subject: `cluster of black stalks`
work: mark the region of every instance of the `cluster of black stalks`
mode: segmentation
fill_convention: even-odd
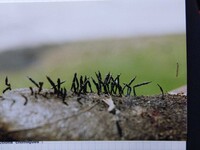
[[[70,89],[73,94],[80,96],[81,94],[94,93],[91,83],[92,83],[93,83],[96,88],[97,94],[99,95],[103,94],[119,96],[130,96],[133,91],[133,96],[137,96],[136,93],[136,88],[152,83],[150,82],[145,82],[138,84],[132,86],[132,83],[135,81],[136,77],[135,77],[129,81],[131,82],[121,84],[120,78],[120,74],[115,77],[113,77],[111,73],[109,73],[103,78],[99,70],[97,73],[95,72],[96,77],[96,81],[93,77],[82,76],[81,74],[80,78],[78,78],[77,73],[75,73],[72,81],[71,89]],[[59,77],[55,83],[50,77],[46,76],[46,77],[48,81],[52,87],[53,90],[53,94],[58,96],[57,97],[63,98],[62,99],[64,103],[64,101],[67,95],[67,91],[65,87],[63,88],[62,89],[62,84],[66,82],[61,80]],[[33,78],[28,77],[28,78],[38,89],[38,94],[41,93],[41,92],[43,88],[44,82],[37,82],[32,79]],[[11,90],[11,85],[8,81],[8,79],[6,76],[5,83],[6,87],[3,91],[4,94],[7,90]],[[162,87],[158,84],[157,84],[159,87],[162,93],[162,99],[164,99],[164,93]],[[33,88],[29,87],[33,96],[34,93]],[[47,93],[44,95],[46,98]]]
[[[134,80],[135,82],[136,77],[135,77],[128,83],[123,83],[123,86],[120,82],[120,75],[118,75],[115,77],[111,76],[113,75],[109,73],[104,77],[106,78],[102,78],[102,76],[100,72],[94,74],[96,74],[97,81],[92,77],[91,76],[92,82],[95,85],[98,96],[99,95],[103,93],[105,94],[122,96],[123,95],[130,96],[132,91],[133,91],[134,96],[136,96],[136,88],[150,83],[152,82],[144,82],[140,84],[134,85],[132,88],[131,86],[133,82]],[[90,77],[89,79],[86,75],[85,77],[81,76],[78,80],[77,74],[75,72],[74,77],[72,82],[71,91],[74,93],[78,95],[83,94],[85,94],[89,92],[93,92],[91,85]],[[127,90],[126,93],[125,95],[125,90]],[[91,91],[88,91],[88,87],[89,89]]]

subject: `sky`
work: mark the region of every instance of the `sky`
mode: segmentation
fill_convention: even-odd
[[[85,40],[91,40],[95,39],[128,37],[152,35],[185,33],[185,0],[104,0],[102,1],[89,1],[67,2],[57,2],[35,3],[0,3],[0,51],[11,49],[44,45],[49,44]]]

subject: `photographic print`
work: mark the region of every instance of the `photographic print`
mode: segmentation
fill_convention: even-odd
[[[124,0],[105,0],[103,1],[76,1],[25,3],[4,3],[0,4],[0,88],[0,141],[99,141],[186,141],[187,135],[187,85],[185,13],[185,2],[181,0],[149,0]]]

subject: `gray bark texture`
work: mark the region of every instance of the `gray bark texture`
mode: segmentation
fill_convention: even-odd
[[[72,93],[68,93],[66,98],[64,99],[53,93],[53,91],[45,89],[38,93],[38,89],[33,89],[33,93],[29,88],[24,88],[5,92],[0,98],[0,141],[51,141],[82,140],[186,140],[187,132],[187,96],[181,95],[173,95],[167,94],[163,95],[145,96],[112,96],[103,94],[99,95],[92,93],[82,94],[78,96]]]

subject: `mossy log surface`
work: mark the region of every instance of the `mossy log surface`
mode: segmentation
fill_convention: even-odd
[[[90,93],[78,95],[73,95],[73,93],[68,93],[66,98],[64,100],[53,92],[52,90],[44,89],[39,93],[37,89],[33,89],[33,93],[29,88],[23,88],[5,92],[0,98],[0,141],[50,141],[83,140],[186,140],[187,132],[187,96],[181,95],[173,95],[167,94],[163,95],[145,96],[129,96],[125,97],[113,96],[102,94],[100,96],[94,93]]]

